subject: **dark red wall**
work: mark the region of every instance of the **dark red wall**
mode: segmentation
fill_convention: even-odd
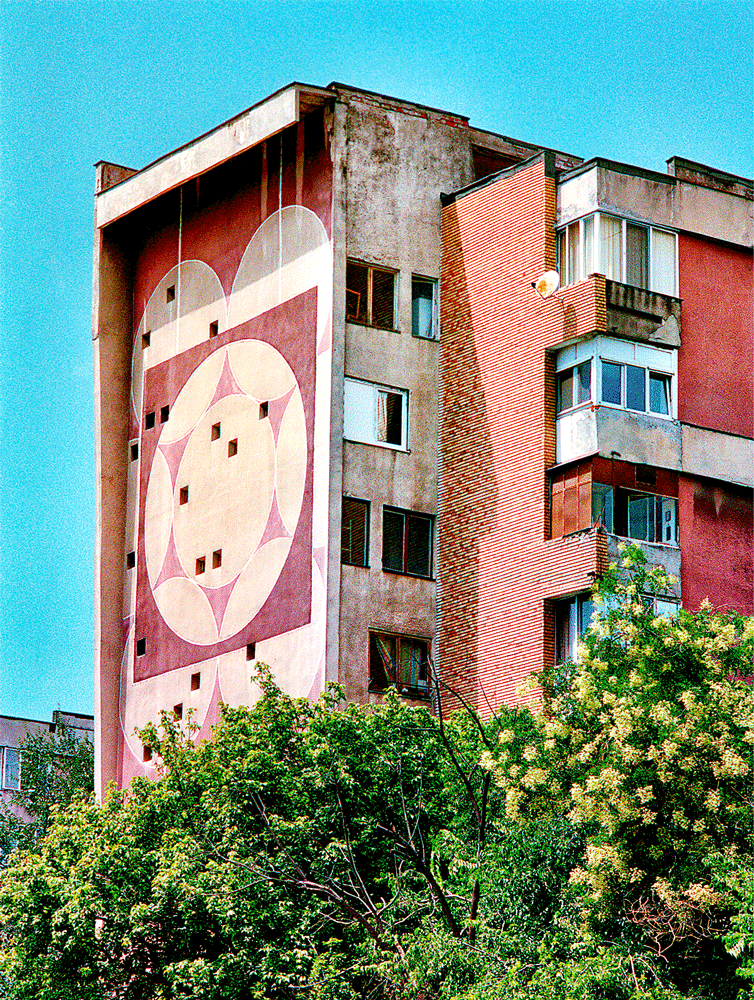
[[[679,291],[682,298],[682,333],[679,357],[679,420],[704,427],[747,436],[754,436],[754,325],[752,315],[752,296],[754,289],[751,252],[685,234],[679,234]]]
[[[713,480],[679,476],[679,501],[680,541],[682,556],[682,591],[684,607],[695,611],[706,597],[715,608],[754,614],[754,577],[753,564],[754,543],[752,490]]]

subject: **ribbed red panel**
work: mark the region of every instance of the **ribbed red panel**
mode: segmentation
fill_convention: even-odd
[[[516,701],[516,689],[529,673],[553,658],[552,613],[546,599],[588,588],[599,559],[597,535],[591,531],[566,539],[546,540],[549,517],[545,470],[555,460],[554,367],[547,349],[573,337],[605,329],[605,283],[595,276],[553,298],[541,300],[530,283],[555,264],[555,185],[541,161],[460,198],[443,209],[442,317],[443,457],[440,529],[440,571],[443,584],[439,647],[443,677],[484,712]]]

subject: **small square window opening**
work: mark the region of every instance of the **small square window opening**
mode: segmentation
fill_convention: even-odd
[[[170,409],[169,405],[164,405],[166,406],[161,407],[160,414],[160,422],[163,423],[168,422]]]
[[[151,336],[151,331],[148,331],[142,335],[142,348],[145,349],[150,346]]]
[[[179,505],[184,505],[188,503],[189,499],[189,486],[185,486],[180,488],[179,497]]]
[[[146,654],[146,637],[141,638],[137,639],[136,646],[136,652],[137,656],[142,656]]]
[[[210,339],[217,337],[219,333],[219,321],[214,321],[209,324],[209,335]]]
[[[181,720],[183,716],[183,707],[182,703],[177,703],[179,704],[174,705],[173,710],[174,716],[175,714],[176,719]]]
[[[166,299],[167,303],[174,302],[176,295],[175,285],[173,285],[166,288]]]
[[[221,435],[221,423],[217,423],[212,425],[211,430],[211,440],[214,441],[219,439]]]
[[[246,661],[252,661],[256,659],[256,643],[249,643],[246,647]]]
[[[259,420],[264,419],[268,417],[269,409],[269,403],[266,401],[259,404]]]
[[[238,439],[233,439],[228,442],[228,457],[234,457],[238,452]]]
[[[139,454],[139,448],[138,443],[131,443],[130,448],[130,457],[131,461],[137,461]]]
[[[213,552],[212,561],[212,568],[215,569],[220,568],[222,564],[222,549]]]
[[[152,750],[150,746],[144,745],[143,750],[143,762],[150,762],[152,759]]]
[[[191,680],[190,687],[191,691],[199,690],[201,682],[201,672],[191,674]]]
[[[135,552],[132,551],[127,553],[126,560],[128,570],[129,569],[134,569],[136,562],[135,556]]]
[[[205,557],[200,557],[196,559],[195,568],[195,575],[200,575],[204,573],[206,565],[206,561]]]
[[[146,429],[151,429],[155,427],[155,412],[151,411],[146,414],[145,421],[145,425]]]

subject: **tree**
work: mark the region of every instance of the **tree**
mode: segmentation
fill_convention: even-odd
[[[736,995],[721,940],[727,933],[732,953],[744,951],[740,907],[745,899],[743,872],[751,870],[753,705],[750,679],[754,641],[754,621],[735,615],[713,613],[707,602],[696,616],[682,610],[672,617],[653,614],[653,599],[666,593],[670,581],[662,569],[648,567],[640,548],[625,548],[621,562],[596,589],[603,610],[586,634],[580,662],[539,678],[544,693],[542,710],[526,730],[514,727],[502,731],[497,749],[484,758],[506,798],[507,815],[518,822],[551,815],[555,809],[586,835],[586,849],[582,863],[571,872],[570,883],[579,891],[584,942],[612,941],[635,975],[637,958],[650,979],[667,972],[680,989],[703,986],[705,997]]]
[[[6,865],[10,854],[16,847],[29,849],[43,837],[50,824],[52,810],[56,807],[65,808],[78,794],[89,795],[93,790],[94,746],[89,740],[80,738],[72,728],[58,721],[54,733],[35,734],[27,733],[20,744],[22,763],[22,787],[10,796],[16,811],[8,808],[4,801],[0,801],[0,869]]]
[[[112,792],[103,806],[79,799],[57,813],[35,850],[15,854],[0,887],[0,976],[13,1000],[58,1000],[62,997],[179,1000],[254,998],[474,1000],[728,1000],[737,994],[736,966],[746,969],[747,748],[752,727],[746,687],[737,678],[751,652],[752,624],[709,612],[659,621],[638,597],[665,583],[630,550],[604,611],[588,636],[582,662],[545,678],[541,711],[507,709],[486,722],[467,709],[444,717],[406,706],[394,692],[376,706],[345,705],[333,686],[316,703],[288,698],[262,673],[260,699],[252,709],[223,709],[211,743],[194,744],[192,729],[169,715],[141,735],[159,762],[159,781],[135,780],[126,792]]]

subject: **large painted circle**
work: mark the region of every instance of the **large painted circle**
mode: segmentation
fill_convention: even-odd
[[[158,443],[168,446],[187,437],[174,480],[159,445],[152,460],[145,506],[145,545],[148,575],[155,602],[165,622],[176,635],[193,644],[209,645],[236,634],[252,620],[269,596],[285,564],[302,508],[307,464],[307,436],[302,397],[293,372],[280,353],[264,341],[238,341],[212,354],[192,373],[174,403]],[[174,557],[167,560],[172,533]]]

